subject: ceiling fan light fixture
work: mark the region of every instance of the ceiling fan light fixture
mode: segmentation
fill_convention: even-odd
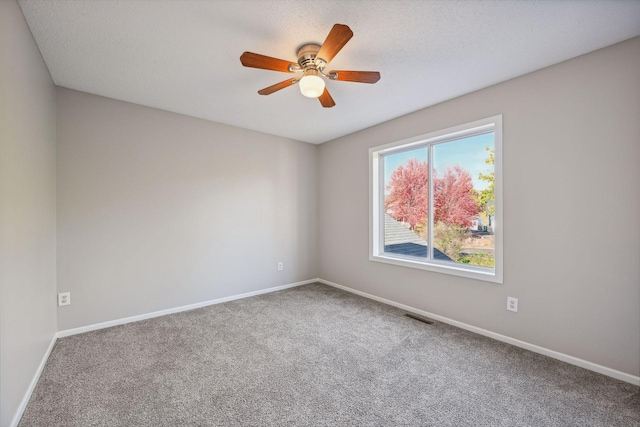
[[[300,90],[302,94],[306,97],[313,98],[317,98],[321,96],[324,91],[325,87],[325,83],[324,79],[315,73],[306,73],[301,79],[299,83]]]
[[[338,70],[325,72],[325,67],[345,45],[352,38],[353,33],[347,25],[341,24],[335,24],[322,45],[314,43],[307,43],[300,46],[297,50],[297,63],[250,52],[245,52],[241,55],[240,60],[243,66],[248,67],[290,73],[303,73],[301,77],[291,78],[257,91],[261,95],[269,95],[280,90],[298,83],[302,96],[318,99],[323,108],[331,108],[336,105],[325,85],[325,79],[350,82],[375,83],[380,79],[380,73],[376,71],[360,71]]]

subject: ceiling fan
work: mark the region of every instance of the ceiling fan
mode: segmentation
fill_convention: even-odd
[[[250,52],[244,52],[240,58],[242,66],[291,73],[304,73],[299,77],[291,78],[258,91],[259,95],[268,95],[282,89],[298,83],[301,91],[304,96],[312,98],[318,98],[323,107],[328,108],[335,106],[334,101],[326,88],[324,77],[333,80],[375,84],[380,78],[380,73],[375,71],[357,71],[335,70],[325,72],[325,67],[346,44],[354,34],[347,25],[335,24],[321,46],[313,43],[302,45],[297,52],[298,59],[296,63]]]

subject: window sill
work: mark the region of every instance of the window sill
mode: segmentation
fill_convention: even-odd
[[[499,284],[503,284],[502,276],[492,269],[480,267],[464,267],[436,261],[426,261],[422,259],[408,256],[400,257],[396,255],[386,254],[370,255],[369,260],[371,261],[424,270],[445,274],[458,276],[478,280],[491,282]]]

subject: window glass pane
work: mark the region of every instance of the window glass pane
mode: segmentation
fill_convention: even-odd
[[[494,206],[494,133],[489,133],[445,143],[438,144],[433,147],[434,211],[434,258],[452,262],[493,268],[495,247],[494,240],[495,219]]]
[[[384,252],[423,258],[428,257],[428,230],[427,226],[428,220],[428,152],[427,148],[423,147],[418,149],[385,155],[383,159],[384,181],[384,241]]]

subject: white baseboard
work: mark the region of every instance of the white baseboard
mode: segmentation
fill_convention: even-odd
[[[57,335],[54,335],[38,367],[20,404],[10,424],[11,427],[17,427],[22,416],[27,406],[33,392],[37,384],[48,359],[55,344],[57,339]]]
[[[572,356],[500,334],[435,314],[360,291],[319,278],[318,282],[386,304],[445,323],[503,342],[522,348],[577,366],[629,383],[636,385],[640,385],[640,377],[629,374]]]
[[[206,301],[167,309],[133,316],[70,329],[59,331],[56,335],[57,338],[65,337],[82,333],[124,324],[166,315],[195,309],[203,307],[222,303],[235,300],[264,294],[313,283],[317,282],[320,279],[311,279],[303,281],[284,285],[260,290]]]

